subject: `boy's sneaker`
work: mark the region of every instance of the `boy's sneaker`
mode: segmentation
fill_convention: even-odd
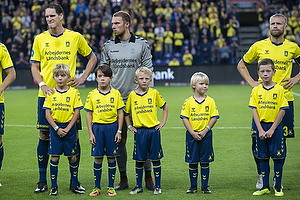
[[[88,195],[91,196],[96,196],[101,194],[101,190],[97,188],[93,189],[93,191]]]
[[[123,190],[129,187],[128,183],[128,179],[126,178],[127,179],[122,179],[119,184],[119,185],[114,188],[116,190]]]
[[[263,188],[253,193],[254,196],[258,196],[266,194],[270,194],[270,192],[269,188]]]
[[[211,194],[211,192],[208,188],[208,186],[203,187],[201,188],[202,192],[202,193],[207,194]]]
[[[143,188],[141,187],[136,187],[133,189],[132,190],[129,194],[133,194],[142,193],[143,192]]]
[[[160,187],[159,186],[155,186],[154,192],[155,196],[157,194],[161,194],[162,192]]]
[[[256,187],[257,189],[261,189],[263,186],[263,184],[262,175],[260,174],[257,175],[257,180]]]
[[[284,192],[283,194],[282,189],[280,189],[279,193],[275,188],[275,195],[276,197],[280,197],[284,196]]]
[[[83,190],[81,190],[79,186],[77,186],[73,188],[70,190],[74,193],[79,194],[83,194],[86,192]]]
[[[80,182],[78,180],[78,186],[80,190],[85,191],[85,190],[84,186],[83,188]],[[70,191],[72,188],[72,182],[70,180]]]
[[[186,193],[192,193],[193,194],[197,192],[197,186],[191,186],[187,191]]]
[[[148,190],[152,190],[153,191],[155,189],[152,177],[147,178],[145,179],[146,187]]]
[[[109,187],[108,186],[107,191],[108,196],[116,196],[116,193],[114,188],[113,187]]]
[[[58,189],[56,188],[51,188],[49,195],[57,195],[58,193]]]
[[[46,182],[40,182],[36,183],[39,185],[37,187],[34,191],[34,193],[39,193],[44,192],[48,189],[47,184]]]
[[[1,181],[0,179],[0,188],[2,186]]]
[[[276,180],[275,176],[273,179],[273,188],[275,191]],[[281,185],[281,189],[283,189],[283,185]]]

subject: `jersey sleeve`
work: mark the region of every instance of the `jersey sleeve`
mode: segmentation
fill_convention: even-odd
[[[101,61],[100,60],[101,64],[105,64],[110,65],[110,59],[108,55],[108,49],[106,48],[108,48],[106,44],[107,43],[105,43],[102,48]]]
[[[117,97],[118,101],[117,110],[124,109],[125,105],[121,96],[120,92],[116,90],[117,91],[116,94],[117,92]]]
[[[180,117],[181,119],[186,118],[184,119],[189,119],[190,115],[189,110],[190,112],[189,106],[188,99],[186,99],[182,106],[181,113],[180,112]]]
[[[84,110],[89,112],[93,112],[94,108],[93,110],[93,105],[91,100],[92,98],[91,99],[92,95],[92,91],[90,91],[86,99],[86,104],[85,102]]]
[[[78,37],[77,35],[78,39],[79,45],[78,53],[85,57],[91,56],[89,55],[93,52],[92,51],[91,47],[88,44],[84,37],[80,34],[78,32]]]
[[[156,98],[157,105],[159,108],[163,108],[165,106],[166,102],[163,98],[159,93],[160,92],[156,91],[156,96],[157,100]]]
[[[13,67],[13,63],[10,55],[5,45],[3,44],[1,44],[1,52],[0,57],[2,70],[3,68],[4,70],[9,68]]]
[[[51,110],[52,100],[52,96],[54,94],[51,94],[51,95],[46,97],[43,105],[43,109]]]
[[[40,39],[40,35],[37,35],[35,39],[34,40],[32,48],[31,57],[31,62],[39,62],[41,61],[41,57],[40,52],[41,52],[39,47],[42,45],[39,44],[40,42],[39,43]]]
[[[81,100],[79,91],[76,89],[75,96],[76,94],[75,99],[74,106],[74,110],[78,109],[82,109],[83,108],[83,104]]]
[[[257,92],[255,92],[257,88],[255,88],[257,87],[253,88],[251,94],[249,102],[249,108],[257,108],[257,104],[255,100],[256,98],[255,97],[255,93]]]
[[[128,115],[131,113],[131,103],[132,99],[133,91],[129,94],[129,96],[127,100],[124,111],[125,114]]]
[[[253,61],[258,59],[257,54],[257,46],[255,42],[249,49],[243,57],[243,60],[245,64],[249,64],[253,62]]]

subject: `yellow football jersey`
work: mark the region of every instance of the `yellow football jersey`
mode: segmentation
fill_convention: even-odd
[[[192,96],[185,100],[181,110],[180,118],[184,118],[188,119],[194,131],[200,132],[201,131],[206,127],[211,119],[212,118],[219,118],[219,115],[217,107],[214,100],[211,97],[207,96],[206,97],[202,102],[199,102]]]
[[[165,101],[159,93],[158,91],[152,88],[149,88],[147,92],[142,95],[137,94],[135,91],[132,91],[129,96],[124,111],[127,114],[132,113],[133,126],[137,128],[140,128],[145,127],[150,128],[154,127],[160,123],[158,120],[157,115],[157,107],[163,108],[164,107],[166,103]]]
[[[8,51],[5,45],[1,43],[0,44],[0,65],[1,63],[0,72],[0,84],[2,84],[2,70],[4,70],[14,67],[13,64],[12,60]],[[4,103],[4,98],[3,91],[0,97],[0,103]]]
[[[31,62],[36,62],[40,63],[40,68],[43,79],[47,86],[54,88],[56,84],[53,78],[53,69],[56,63],[62,63],[66,64],[70,66],[70,72],[71,78],[75,78],[77,52],[83,56],[87,57],[92,53],[92,49],[89,46],[84,38],[80,33],[66,29],[61,35],[57,36],[51,35],[48,30],[36,36],[33,45],[31,57]],[[39,97],[44,97],[43,93],[40,88],[39,93]]]
[[[92,123],[98,123],[107,124],[116,122],[118,117],[118,110],[123,109],[125,106],[120,93],[119,91],[112,88],[111,89],[108,93],[105,94],[101,93],[97,88],[91,91],[90,91],[87,97],[84,109],[85,110],[94,114],[92,114],[93,120],[92,118]]]
[[[276,70],[275,76],[273,76],[273,81],[278,84],[283,85],[284,84],[283,80],[291,77],[292,69],[292,61],[300,56],[300,50],[299,46],[295,43],[286,40],[281,44],[275,44],[271,42],[270,38],[266,39],[262,40],[255,43],[250,47],[247,53],[243,56],[243,60],[246,64],[251,63],[255,60],[259,61],[265,58],[269,58],[274,62]],[[285,89],[285,94],[288,101],[293,101],[294,99],[293,95],[291,90]]]
[[[43,107],[43,109],[47,109],[51,110],[51,115],[53,118],[55,122],[64,123],[70,122],[74,114],[74,110],[78,109],[82,109],[83,107],[82,101],[81,101],[79,92],[77,89],[70,87],[67,91],[63,92],[60,92],[55,89],[55,93],[51,95],[46,97]]]
[[[262,84],[260,84],[252,89],[252,93],[250,98],[249,105],[250,108],[256,108],[258,113],[259,118],[261,122],[274,122],[281,108],[282,109],[288,109],[289,106],[286,98],[284,94],[284,90],[283,87],[277,84],[273,87],[269,89],[264,88]]]

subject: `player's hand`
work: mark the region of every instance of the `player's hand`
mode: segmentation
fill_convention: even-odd
[[[55,93],[55,90],[52,88],[45,85],[41,86],[41,89],[45,96],[46,97],[50,95]]]
[[[286,89],[290,89],[296,84],[299,82],[294,76],[293,78],[285,79],[281,82],[287,82],[283,84],[283,87]]]
[[[61,138],[67,135],[67,134],[64,129],[60,128],[57,130],[57,133]]]
[[[95,145],[96,143],[95,137],[93,133],[91,136],[90,134],[89,140],[90,144]]]
[[[253,88],[261,84],[263,82],[261,81],[254,81],[253,83],[249,83],[249,85]]]
[[[201,138],[201,140],[205,137],[206,133],[204,131],[200,131],[198,134]]]
[[[121,133],[117,132],[115,136],[115,141],[116,143],[120,143],[122,138]]]
[[[265,132],[266,134],[266,138],[271,138],[273,135],[274,131],[273,131],[269,129],[269,130]]]
[[[74,78],[70,79],[70,83],[68,85],[72,87],[79,88],[77,87],[81,85],[86,81],[84,79],[80,77],[81,78]]]
[[[194,132],[190,134],[192,135],[192,137],[197,141],[201,141],[202,139],[201,134],[200,136],[199,132]]]
[[[135,134],[137,131],[135,127],[131,126],[132,127],[128,128],[131,132]]]
[[[259,137],[262,141],[263,140],[267,138],[266,132],[264,131],[259,131]]]
[[[161,122],[161,123],[156,126],[155,129],[159,131],[160,131],[165,124]]]

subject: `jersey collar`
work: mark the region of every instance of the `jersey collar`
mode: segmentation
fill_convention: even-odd
[[[131,42],[135,43],[135,37],[134,33],[130,32],[131,36],[129,40],[129,42]],[[115,44],[120,43],[121,43],[121,41],[117,36],[115,39]]]

